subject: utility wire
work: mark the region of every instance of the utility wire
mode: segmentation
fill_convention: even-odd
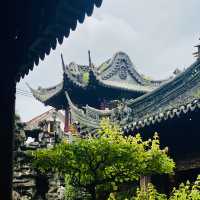
[[[17,90],[16,91],[16,92],[21,93],[32,96],[32,94],[30,93]]]
[[[18,88],[16,90],[16,94],[27,97],[33,98],[33,97],[32,93],[26,90],[25,90]]]
[[[32,96],[26,95],[21,93],[17,93],[15,94],[19,95],[30,98],[35,98]]]
[[[33,94],[31,92],[23,89],[17,88],[17,91],[24,92],[24,93]]]
[[[33,96],[31,94],[18,91],[16,91],[16,93],[23,94],[29,96]]]

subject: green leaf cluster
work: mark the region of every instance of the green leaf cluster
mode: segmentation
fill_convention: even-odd
[[[200,198],[200,174],[197,178],[197,179],[194,184],[193,184],[188,181],[187,181],[185,185],[184,183],[180,184],[180,185],[178,189],[174,188],[171,196],[169,199],[170,200],[199,200]]]
[[[152,200],[199,200],[200,198],[200,174],[197,178],[197,179],[193,184],[188,181],[184,184],[185,183],[181,183],[178,188],[174,188],[170,196],[168,197],[164,194],[159,193],[156,189],[152,184],[149,184],[147,190],[145,191],[142,189],[140,189],[138,188],[135,196],[131,198],[119,198],[121,197],[117,194],[111,193],[109,198],[107,199],[110,200]]]
[[[136,196],[125,200],[199,200],[200,198],[200,176],[198,176],[196,181],[193,184],[188,181],[184,184],[185,183],[181,183],[178,188],[174,188],[169,198],[164,194],[162,194],[158,193],[158,192],[152,184],[149,184],[147,190],[147,191],[143,192],[145,191],[141,189],[137,189],[137,191]],[[115,200],[117,199],[116,197]],[[111,197],[110,199],[112,199]]]
[[[164,194],[160,194],[152,184],[149,184],[147,190],[148,191],[145,191],[141,189],[137,189],[136,197],[134,197],[130,200],[167,200],[167,196]]]
[[[68,184],[76,188],[79,188],[90,194],[92,199],[105,199],[107,198],[100,195],[104,194],[108,196],[110,192],[119,190],[120,186],[124,184],[131,183],[138,180],[141,175],[149,175],[159,173],[172,173],[175,166],[174,161],[167,156],[167,149],[160,149],[159,139],[156,134],[152,140],[143,141],[140,135],[124,137],[119,126],[110,122],[107,118],[101,121],[101,128],[98,132],[96,137],[91,137],[87,139],[82,139],[76,140],[72,143],[60,143],[51,149],[39,150],[34,153],[34,166],[43,172],[53,171],[68,176]]]

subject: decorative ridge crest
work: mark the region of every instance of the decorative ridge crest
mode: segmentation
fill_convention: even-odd
[[[123,80],[124,80],[127,78],[128,74],[128,72],[131,76],[138,84],[146,86],[146,85],[157,86],[164,82],[168,80],[158,80],[158,81],[149,79],[151,80],[146,79],[136,71],[136,67],[135,66],[132,62],[129,56],[125,53],[121,51],[120,51],[116,53],[115,53],[112,58],[103,63],[100,67],[97,68],[97,72],[98,76],[100,76],[102,80],[108,80],[113,76],[117,74],[118,74],[120,79]]]
[[[194,76],[198,73],[200,73],[198,68],[200,68],[200,60],[198,60],[194,63],[188,68],[183,72],[179,74],[173,79],[165,83],[151,92],[144,95],[135,99],[131,99],[128,101],[128,105],[130,106],[134,104],[138,103],[146,99],[151,97],[155,94],[156,94],[163,89],[167,88],[166,87],[166,86],[170,86],[171,84],[180,80],[180,79],[184,79],[186,77]]]
[[[200,94],[199,90],[200,70],[200,60],[192,65],[184,72],[178,75],[176,78],[157,89],[149,93],[137,98],[134,100],[128,100],[127,104],[131,110],[131,120],[125,122],[124,125],[125,129],[130,129],[132,130],[141,128],[145,126],[159,122],[164,119],[165,121],[169,118],[173,118],[174,116],[178,116],[182,113],[184,114],[197,108],[200,108]]]
[[[94,112],[103,116],[111,115],[112,114],[112,110],[106,109],[108,110],[101,110],[91,107],[87,105],[84,107],[83,107],[86,111],[87,112]]]
[[[86,86],[87,88],[88,83],[86,82],[85,84],[82,80],[82,83],[80,79],[81,77],[81,75],[78,69],[78,67],[81,65],[78,65],[74,62],[72,62],[68,65],[64,65],[64,74],[67,78],[67,80],[71,82],[75,85],[79,87],[85,88]],[[65,81],[66,81],[65,77],[64,80]]]
[[[95,83],[108,88],[114,88],[127,91],[131,91],[135,92],[144,93],[149,92],[155,89],[156,88],[155,86],[147,85],[146,86],[137,84],[125,83],[117,81],[104,80],[98,75],[96,70],[91,70],[90,73],[90,80],[88,85],[91,86]]]
[[[129,130],[133,130],[131,131],[137,130],[141,128],[143,128],[147,126],[153,125],[156,123],[160,123],[161,121],[165,121],[169,119],[171,119],[177,116],[178,117],[182,114],[187,114],[188,112],[192,112],[195,110],[200,109],[200,100],[198,99],[196,99],[191,102],[186,104],[181,105],[176,108],[171,109],[166,111],[151,115],[151,116],[146,117],[143,119],[139,120],[139,119],[129,124],[124,126],[123,129],[124,131]]]

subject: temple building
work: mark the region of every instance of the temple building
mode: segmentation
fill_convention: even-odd
[[[83,66],[72,63],[66,66],[62,58],[63,72],[63,79],[61,83],[56,86],[45,89],[40,88],[37,90],[31,89],[34,96],[46,105],[50,105],[58,109],[66,109],[67,127],[70,121],[77,121],[80,127],[80,133],[82,129],[85,133],[98,128],[101,117],[108,117],[122,126],[124,134],[129,135],[134,135],[141,132],[142,137],[146,139],[152,137],[155,132],[159,132],[161,146],[168,146],[170,155],[176,161],[176,172],[174,176],[166,177],[162,177],[160,183],[164,190],[168,190],[167,186],[171,187],[179,183],[188,179],[193,181],[200,172],[200,147],[199,143],[200,139],[199,132],[200,100],[200,57],[199,51],[200,45],[197,45],[198,50],[195,56],[197,59],[194,63],[183,71],[175,70],[174,76],[166,80],[157,81],[146,78],[137,72],[128,55],[122,52],[117,53],[111,58],[98,67],[94,66],[89,58],[89,66]]]
[[[110,116],[113,111],[118,107],[118,105],[130,99],[135,99],[156,89],[171,79],[157,81],[146,77],[137,72],[135,67],[128,55],[122,52],[119,52],[96,68],[91,62],[90,51],[89,54],[89,65],[79,65],[73,62],[68,65],[65,64],[62,55],[63,80],[55,86],[48,88],[42,88],[40,87],[36,90],[29,87],[35,98],[37,99],[46,105],[49,105],[59,110],[65,110],[66,114],[66,118],[65,131],[68,131],[72,122],[79,122],[82,131],[86,127],[91,129],[99,127],[99,123],[101,118],[106,116]]]

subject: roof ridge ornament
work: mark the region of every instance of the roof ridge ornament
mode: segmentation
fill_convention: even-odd
[[[66,65],[65,65],[62,53],[61,54],[61,58],[63,71],[64,73],[66,70]]]
[[[92,64],[91,59],[91,55],[90,50],[88,50],[88,54],[89,64],[90,69]]]
[[[193,46],[197,48],[197,52],[194,52],[193,54],[196,59],[197,57],[197,60],[200,60],[200,44],[199,44],[195,46]],[[200,38],[199,39],[200,41]]]
[[[180,74],[182,71],[178,68],[176,68],[173,73],[175,76]]]
[[[90,50],[88,50],[88,54],[89,64],[89,70],[94,70],[94,64],[92,63],[91,54]]]

